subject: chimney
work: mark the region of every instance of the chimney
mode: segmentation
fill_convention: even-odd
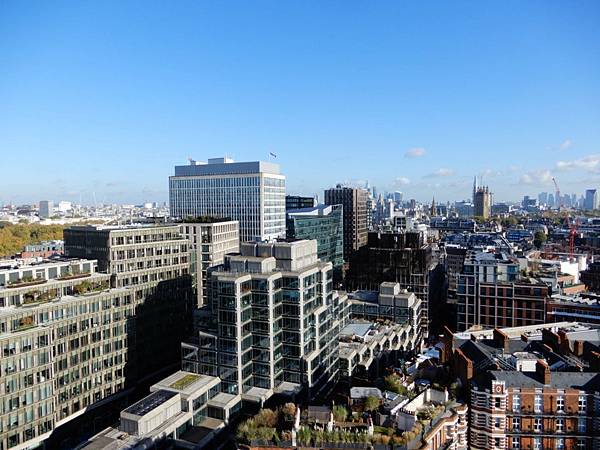
[[[508,352],[509,348],[509,338],[504,332],[497,328],[496,327],[493,331],[493,340],[496,345],[504,350],[504,352]]]
[[[530,341],[529,340],[528,336],[524,334],[521,334],[520,339],[521,337],[521,341],[526,342]]]
[[[558,331],[559,343],[559,348],[562,353],[568,354],[571,352],[570,349],[569,340],[567,335],[565,331],[564,330],[560,330]]]
[[[536,373],[538,380],[545,385],[549,385],[550,383],[551,374],[550,369],[548,365],[545,361],[537,359],[539,360],[536,363]]]
[[[574,342],[574,348],[573,353],[577,356],[582,356],[584,352],[584,342],[579,340],[578,340]]]
[[[559,346],[559,341],[560,339],[558,335],[550,330],[551,329],[543,329],[542,332],[542,342],[545,344],[549,345],[552,349],[557,350],[558,350]]]

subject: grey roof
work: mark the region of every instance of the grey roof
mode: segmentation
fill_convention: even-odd
[[[351,323],[345,326],[341,331],[339,335],[346,336],[351,336],[355,335],[363,337],[367,335],[367,334],[371,328],[371,323]]]
[[[574,388],[588,390],[595,386],[595,390],[600,383],[600,373],[596,372],[551,372],[549,386],[556,388]],[[507,386],[518,387],[537,387],[541,388],[545,385],[535,378],[535,372],[527,373],[516,371],[490,371],[489,373],[492,379],[506,382]]]
[[[372,396],[379,398],[383,398],[381,391],[377,388],[371,387],[352,387],[350,390],[350,398],[355,399],[364,398]]]

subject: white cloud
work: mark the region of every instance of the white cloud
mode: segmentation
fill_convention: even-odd
[[[574,160],[566,161],[558,161],[556,164],[556,168],[560,170],[564,170],[581,169],[586,170],[591,172],[595,172],[599,169],[600,163],[600,154],[593,154],[595,155],[590,155],[583,158]]]
[[[406,177],[397,177],[394,181],[394,185],[397,186],[402,186],[409,185],[411,180]]]
[[[454,175],[454,170],[447,168],[441,168],[429,174],[424,176],[425,177],[446,177]]]
[[[408,150],[404,155],[405,158],[416,158],[424,156],[426,152],[425,148],[420,147],[416,147]]]
[[[531,171],[526,173],[522,175],[519,181],[523,184],[534,185],[543,184],[547,184],[552,180],[552,176],[549,170],[540,170],[536,171]]]
[[[486,178],[494,178],[502,176],[502,172],[498,170],[492,169],[485,169],[482,173],[482,175]]]
[[[567,139],[560,144],[560,149],[562,150],[566,150],[572,146],[572,141],[569,139]]]

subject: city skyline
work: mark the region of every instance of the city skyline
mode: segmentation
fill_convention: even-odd
[[[184,164],[188,156],[200,160],[227,155],[238,161],[268,160],[272,152],[288,180],[287,193],[313,195],[340,182],[362,184],[367,181],[381,191],[402,190],[407,198],[442,201],[468,199],[473,175],[481,176],[500,202],[553,190],[551,177],[555,176],[566,194],[600,186],[600,76],[597,30],[600,6],[592,1],[574,5],[541,3],[489,5],[486,10],[470,8],[464,2],[438,6],[439,16],[413,5],[381,4],[377,6],[346,8],[340,3],[284,5],[262,1],[262,7],[213,5],[149,5],[141,15],[136,5],[105,2],[101,4],[58,4],[35,7],[15,2],[0,5],[0,53],[5,71],[0,78],[0,147],[3,151],[2,203],[37,202],[43,197],[50,199],[103,203],[136,203],[168,200],[168,179],[173,165]],[[312,170],[302,170],[310,161]]]

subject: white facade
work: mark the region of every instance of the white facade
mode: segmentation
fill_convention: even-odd
[[[269,240],[285,237],[285,176],[280,174],[279,165],[265,162],[248,162],[236,163],[226,158],[208,159],[208,164],[191,161],[188,166],[175,166],[175,175],[169,178],[170,213],[172,217],[191,217],[210,216],[238,220],[240,224],[240,236],[242,241],[257,240]]]

